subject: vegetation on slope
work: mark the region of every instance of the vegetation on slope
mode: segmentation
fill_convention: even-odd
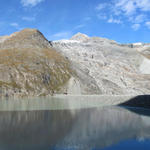
[[[48,45],[44,38],[42,34],[35,30],[36,31],[22,31],[13,36],[0,45],[1,48],[0,53],[0,96],[44,96],[50,94],[57,93],[65,83],[69,80],[72,73],[70,66],[69,61],[62,56]]]

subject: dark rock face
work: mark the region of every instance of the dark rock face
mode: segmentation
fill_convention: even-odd
[[[137,107],[147,108],[150,109],[150,95],[141,95],[137,96],[119,105],[122,106]]]

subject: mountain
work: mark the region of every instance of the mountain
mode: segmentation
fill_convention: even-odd
[[[78,33],[72,37],[71,40],[75,40],[80,42],[84,42],[90,39],[87,35],[80,33]]]
[[[73,73],[72,68],[71,70],[69,61],[51,47],[49,43],[42,34],[38,30],[34,29],[25,29],[15,33],[5,38],[5,40],[2,40],[0,44],[0,97],[5,97],[20,96],[18,97],[27,96],[43,96],[52,94],[60,90],[63,85],[67,83]]]
[[[93,79],[93,83],[97,85],[100,90],[99,94],[116,95],[129,95],[150,94],[150,83],[149,85],[150,79],[150,44],[135,43],[131,44],[120,44],[115,41],[103,38],[97,37],[89,37],[86,35],[79,33],[73,36],[70,40],[63,40],[55,41],[51,42],[53,47],[59,52],[60,52],[72,62],[72,67],[73,65],[79,77],[82,77],[81,70],[85,77],[89,77]]]
[[[86,76],[86,72],[82,71],[83,70],[78,70],[79,74],[76,73],[76,70],[69,59],[53,48],[51,44],[44,36],[41,32],[36,29],[24,29],[24,30],[14,33],[9,36],[0,37],[0,97],[15,97],[38,96],[43,96],[57,94],[82,94],[99,94],[100,90],[95,81],[92,77]]]
[[[129,95],[150,94],[150,84],[149,86],[150,78],[150,44],[137,43],[129,44],[120,44],[115,41],[98,37],[90,37],[82,33],[78,33],[69,40],[48,41],[41,32],[36,29],[25,29],[7,36],[0,37],[0,97],[10,97],[39,96],[43,96],[57,94],[72,94],[79,95],[83,94],[118,95]]]

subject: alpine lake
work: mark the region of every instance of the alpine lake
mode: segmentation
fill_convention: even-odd
[[[91,97],[86,96],[80,97],[71,97],[67,98],[59,96],[54,98],[53,97],[41,98],[19,99],[4,99],[0,101],[0,150],[150,150],[150,109],[136,107],[124,106],[106,105],[102,105],[102,98],[97,96],[96,98],[91,96]]]

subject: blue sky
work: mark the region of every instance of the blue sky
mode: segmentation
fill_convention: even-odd
[[[24,28],[36,28],[40,30],[45,36],[48,40],[52,40],[67,39],[78,32],[84,33],[90,36],[95,36],[104,37],[115,40],[121,43],[125,43],[142,42],[150,43],[150,0],[0,0],[0,36],[4,35],[8,35],[16,31],[20,30]]]

